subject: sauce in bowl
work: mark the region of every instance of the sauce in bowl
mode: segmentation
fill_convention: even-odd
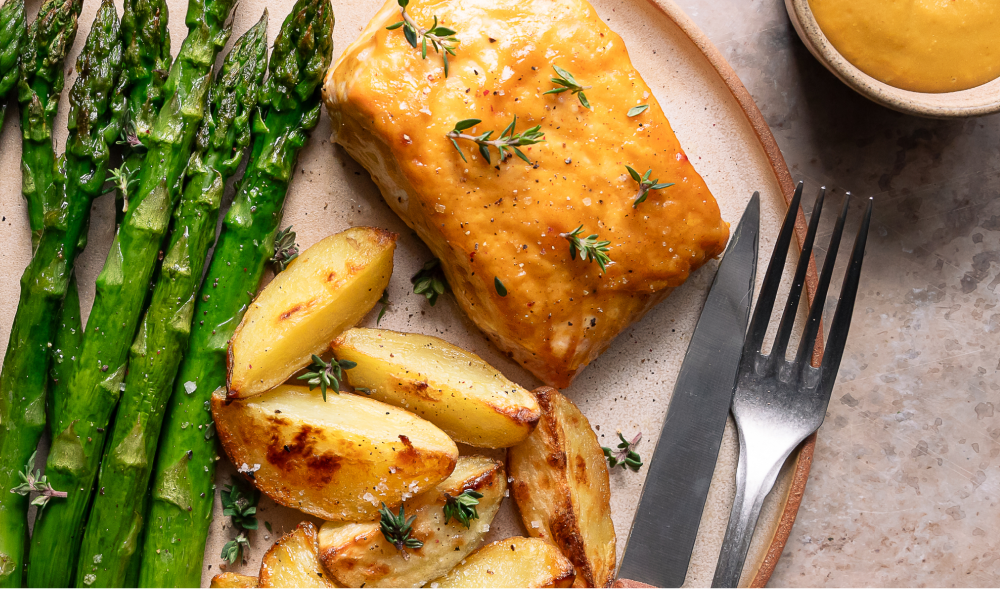
[[[911,91],[937,93],[965,90],[986,83],[1000,76],[1000,0],[809,0],[810,7],[820,28],[835,48],[851,63],[870,76],[892,86]]]

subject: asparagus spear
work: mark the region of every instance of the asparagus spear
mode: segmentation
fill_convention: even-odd
[[[120,54],[117,19],[113,4],[103,6],[78,65],[81,74],[71,94],[70,135],[67,143],[66,170],[69,180],[68,185],[57,184],[55,193],[61,200],[44,218],[43,230],[35,253],[21,280],[21,294],[0,377],[0,585],[20,585],[27,528],[26,521],[27,499],[7,492],[16,482],[17,472],[34,451],[45,422],[44,409],[50,346],[58,324],[60,304],[67,290],[76,256],[83,241],[92,198],[101,191],[109,153],[107,142],[119,133],[110,113],[109,98],[119,70]],[[45,5],[41,19],[51,19],[52,7]],[[36,32],[47,29],[38,25]]]
[[[82,0],[48,0],[41,6],[38,16],[28,29],[26,40],[22,48],[20,79],[18,83],[18,101],[20,105],[22,136],[22,191],[27,201],[33,248],[37,247],[46,214],[56,211],[61,203],[62,195],[55,177],[56,171],[52,129],[64,83],[63,66],[66,55],[75,38],[79,13],[82,8]]]
[[[0,128],[2,128],[8,95],[16,84],[18,77],[19,53],[25,37],[25,21],[24,0],[6,0],[0,7]]]
[[[332,57],[333,12],[328,0],[299,0],[279,31],[271,57],[270,76],[261,94],[262,105],[271,105],[264,120],[254,125],[254,146],[241,187],[226,218],[206,277],[197,299],[190,341],[167,408],[167,419],[159,446],[144,548],[141,586],[193,587],[199,583],[214,495],[215,447],[211,417],[206,404],[213,390],[225,383],[226,344],[260,282],[266,264],[271,256],[280,213],[298,154],[319,118],[319,85]]]
[[[124,127],[120,143],[123,147],[123,163],[116,172],[118,176],[116,183],[123,187],[116,195],[116,213],[118,224],[124,219],[128,192],[136,188],[138,172],[146,153],[145,145],[148,141],[156,117],[164,102],[164,84],[171,61],[169,32],[167,28],[167,8],[164,0],[126,0],[122,23],[123,38],[126,43],[124,61],[129,90],[128,105],[128,120]]]
[[[189,165],[203,185],[186,193],[174,222],[175,229],[163,261],[160,278],[129,355],[130,367],[125,388],[126,394],[117,413],[112,437],[105,449],[97,486],[101,491],[94,499],[80,554],[77,581],[85,585],[115,586],[121,584],[133,558],[138,557],[137,544],[143,523],[144,503],[165,404],[179,363],[179,355],[186,345],[197,286],[200,280],[207,250],[213,241],[216,215],[224,186],[223,178],[214,170],[201,170],[205,162],[198,153]],[[212,158],[214,164],[231,172],[239,162],[241,151],[234,143],[249,120],[249,110],[241,93],[255,91],[266,65],[266,21],[261,21],[238,42],[220,79],[225,86],[215,92],[221,108],[212,124],[218,126],[202,134],[204,145],[218,151]],[[133,214],[131,210],[126,217],[126,225]]]

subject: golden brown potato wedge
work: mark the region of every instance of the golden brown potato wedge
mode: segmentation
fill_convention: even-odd
[[[613,584],[616,561],[616,537],[611,516],[609,474],[602,449],[587,419],[574,404],[553,388],[542,387],[534,391],[542,410],[542,417],[534,432],[522,443],[508,451],[508,469],[513,480],[512,491],[529,535],[554,542],[573,563],[588,587],[605,587]]]
[[[554,545],[536,538],[512,537],[489,544],[476,551],[445,575],[429,583],[428,587],[457,588],[495,587],[499,588],[538,587],[572,587],[576,575],[573,565]]]
[[[282,383],[298,370],[310,364],[311,355],[323,353],[333,338],[359,321],[381,297],[392,273],[396,234],[380,229],[365,227],[355,227],[323,239],[304,251],[267,285],[251,304],[231,340],[228,355],[228,389],[230,398],[244,398],[267,391]]]
[[[277,587],[308,588],[337,587],[322,568],[317,555],[317,528],[310,522],[301,522],[296,529],[279,539],[265,554],[262,560],[259,576],[259,587],[264,588]]]
[[[259,581],[257,577],[250,576],[234,573],[226,572],[214,576],[211,580],[210,585],[211,588],[225,589],[256,589],[259,585]]]
[[[418,587],[450,570],[474,549],[489,529],[507,490],[506,474],[502,462],[480,456],[459,457],[454,473],[433,489],[403,503],[405,516],[414,516],[411,536],[423,542],[422,548],[406,549],[405,556],[384,538],[378,522],[362,523],[326,522],[319,533],[320,559],[326,570],[344,587]],[[470,519],[468,528],[452,517],[445,523],[444,509],[448,496],[457,497],[466,491],[474,491],[482,494],[477,507],[479,519]]]
[[[351,386],[367,389],[372,398],[410,410],[438,426],[458,442],[477,447],[498,448],[513,446],[527,437],[541,416],[538,403],[530,392],[507,379],[497,370],[475,355],[436,337],[384,330],[355,328],[345,332],[331,344],[335,357],[356,362],[357,366],[345,374]]]
[[[377,518],[381,501],[391,506],[432,488],[451,474],[458,458],[458,448],[446,434],[432,424],[406,411],[359,395],[328,393],[325,403],[319,390],[309,391],[307,387],[284,385],[269,392],[243,400],[227,400],[223,388],[218,389],[212,397],[212,411],[221,443],[238,470],[252,479],[257,487],[279,504],[298,509],[326,520],[349,521],[369,521]]]

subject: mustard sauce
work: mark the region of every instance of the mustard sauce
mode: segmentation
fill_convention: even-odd
[[[935,93],[958,91],[981,85],[1000,76],[1000,0],[808,0],[820,28],[835,48],[851,63],[870,76],[892,86],[906,90]]]

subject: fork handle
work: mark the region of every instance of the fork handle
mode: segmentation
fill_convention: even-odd
[[[768,448],[753,448],[753,453],[747,451],[746,437],[739,431],[740,451],[736,479],[736,493],[723,545],[714,575],[712,587],[737,587],[764,499],[772,488],[782,465],[790,454],[791,450],[782,453],[773,451],[773,446]]]
[[[618,579],[615,584],[611,589],[656,589],[656,587],[635,581],[630,581],[627,579]]]

